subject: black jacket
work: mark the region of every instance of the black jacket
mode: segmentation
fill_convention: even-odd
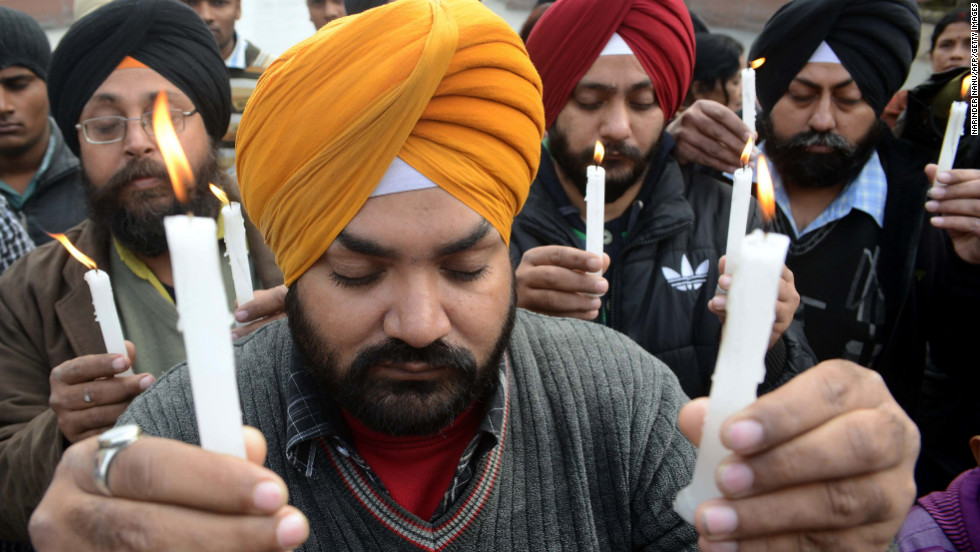
[[[52,239],[45,232],[62,233],[79,223],[87,217],[85,190],[81,177],[80,163],[65,143],[58,127],[52,120],[50,127],[54,142],[54,150],[49,164],[45,171],[40,175],[34,192],[20,208],[15,208],[8,200],[8,207],[17,217],[28,233],[35,245],[42,245]]]
[[[725,249],[732,187],[704,174],[681,168],[668,153],[673,140],[664,135],[665,145],[652,162],[638,198],[642,205],[629,231],[625,247],[605,275],[611,288],[604,298],[605,324],[626,334],[669,366],[676,373],[685,392],[692,397],[707,395],[720,341],[721,325],[716,316],[707,309],[707,303],[714,295],[719,274],[717,262]],[[549,154],[543,149],[541,166],[524,209],[515,219],[510,245],[512,260],[516,267],[525,251],[544,244],[582,247],[569,222],[559,210],[545,183],[547,178],[556,183],[557,177]],[[771,390],[813,364],[815,360],[798,326],[794,325],[766,356],[767,374],[760,391]],[[759,213],[752,207],[750,227],[760,226]],[[677,281],[675,274],[688,278]]]

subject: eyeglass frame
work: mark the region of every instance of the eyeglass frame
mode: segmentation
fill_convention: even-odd
[[[83,136],[86,142],[95,145],[104,145],[116,143],[123,141],[126,137],[128,130],[128,122],[133,121],[139,121],[142,129],[149,137],[154,138],[155,136],[152,130],[152,124],[153,111],[149,111],[136,118],[129,118],[116,115],[89,118],[76,124],[74,128],[82,130]],[[114,119],[123,121],[123,134],[117,139],[109,141],[95,141],[89,137],[86,128],[87,124],[93,121],[102,119]],[[172,108],[167,111],[180,113],[182,116],[181,122],[184,118],[200,113],[197,107],[189,111],[185,112],[177,108]],[[181,130],[174,130],[178,133],[183,132],[183,124]]]

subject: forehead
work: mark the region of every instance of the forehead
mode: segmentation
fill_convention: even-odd
[[[17,65],[12,65],[7,67],[0,69],[0,78],[10,78],[22,76],[27,75],[32,76],[36,75],[31,70],[25,67]]]
[[[433,248],[466,236],[486,221],[481,215],[441,188],[435,188],[390,194],[369,199],[343,230],[347,233],[372,240],[408,255],[425,254]]]
[[[842,64],[821,62],[819,63],[807,63],[796,76],[796,80],[803,80],[824,87],[832,87],[853,78]]]
[[[960,36],[969,35],[970,33],[970,28],[968,24],[964,22],[955,22],[948,25],[942,32],[937,39],[938,40]]]
[[[579,84],[595,83],[616,85],[623,84],[633,84],[651,80],[635,55],[609,55],[607,56],[600,56],[583,76]]]
[[[136,106],[143,107],[152,104],[160,90],[165,90],[171,103],[188,109],[193,105],[188,97],[176,86],[153,69],[145,68],[127,68],[114,70],[95,91],[86,104],[85,109],[101,105],[110,105],[118,107]]]

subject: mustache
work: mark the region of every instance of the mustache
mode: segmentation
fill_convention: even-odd
[[[158,178],[169,182],[169,174],[166,168],[163,164],[150,159],[145,158],[138,160],[130,161],[121,169],[111,176],[105,187],[107,192],[114,191],[127,185],[134,180],[145,178]]]
[[[627,159],[635,164],[641,164],[645,162],[645,155],[639,148],[622,142],[612,143],[603,142],[603,146],[605,150],[605,160],[613,156]],[[581,158],[586,164],[590,164],[594,163],[594,148],[589,148],[579,154]]]
[[[471,353],[465,349],[451,346],[442,341],[437,341],[422,348],[417,348],[397,339],[389,339],[382,343],[364,348],[357,355],[351,365],[350,376],[357,376],[362,375],[373,366],[384,364],[424,363],[432,367],[444,367],[470,374],[475,375],[477,368],[475,359]]]
[[[805,149],[814,146],[825,146],[846,155],[851,155],[855,153],[856,147],[841,136],[830,132],[818,132],[811,131],[798,134],[793,137],[784,144],[784,148]]]

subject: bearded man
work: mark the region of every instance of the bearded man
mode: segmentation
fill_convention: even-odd
[[[679,167],[670,154],[674,142],[664,128],[685,98],[694,68],[694,36],[689,12],[681,0],[600,1],[555,2],[538,21],[527,42],[528,52],[542,76],[548,132],[540,169],[525,208],[514,221],[511,253],[517,272],[519,306],[546,314],[594,320],[626,334],[674,369],[686,394],[693,397],[707,395],[718,351],[721,322],[707,307],[718,287],[727,288],[730,278],[721,274],[720,260],[725,250],[731,198],[730,187],[719,180]],[[771,390],[814,363],[799,327],[790,327],[799,301],[788,269],[781,284],[762,391]],[[608,266],[583,250],[586,176],[597,140],[605,145],[605,250]],[[758,210],[753,206],[749,228],[761,226]]]
[[[103,339],[94,317],[89,289],[84,280],[85,267],[57,243],[48,244],[27,255],[0,278],[0,404],[0,539],[27,541],[27,519],[49,483],[62,452],[71,443],[112,426],[132,398],[150,386],[162,372],[185,359],[183,341],[178,331],[172,275],[162,217],[186,212],[189,207],[177,204],[154,134],[151,112],[158,91],[167,90],[171,119],[197,178],[189,208],[198,216],[216,217],[221,205],[208,189],[208,182],[225,183],[216,163],[216,144],[227,127],[231,109],[228,76],[211,33],[189,7],[162,0],[112,2],[73,26],[52,58],[48,86],[54,118],[69,148],[81,159],[90,217],[66,233],[70,240],[110,275],[123,332],[131,343],[128,356],[105,354]],[[222,258],[226,290],[232,292],[229,264]],[[112,378],[132,366],[135,376]]]
[[[536,171],[544,123],[540,81],[515,32],[482,4],[469,0],[398,0],[329,25],[276,60],[260,83],[240,127],[237,161],[245,206],[254,214],[286,275],[290,318],[264,327],[235,345],[243,420],[262,432],[248,431],[249,461],[191,446],[198,440],[186,366],[170,372],[132,404],[112,432],[73,446],[31,522],[32,541],[39,550],[344,550],[349,551],[698,550],[698,533],[669,507],[675,494],[690,478],[698,426],[697,406],[678,412],[685,399],[671,370],[621,334],[589,323],[516,310],[508,245],[513,217],[521,209]],[[885,550],[911,502],[911,459],[916,454],[915,430],[871,371],[839,361],[813,368],[750,406],[726,425],[725,443],[736,451],[719,480],[728,497],[703,504],[696,516],[701,550],[790,550],[812,546],[838,550]],[[844,438],[869,424],[889,430],[872,432],[873,443]],[[846,394],[825,393],[827,379],[847,378]]]
[[[975,432],[980,414],[972,389],[980,385],[980,376],[967,359],[976,357],[976,316],[980,303],[980,172],[962,169],[936,176],[934,165],[927,168],[928,154],[892,137],[877,119],[888,101],[905,80],[920,37],[918,8],[912,0],[796,0],[785,5],[771,18],[750,51],[749,59],[767,58],[756,73],[758,96],[762,109],[759,125],[760,147],[768,154],[776,188],[777,229],[792,238],[787,264],[793,271],[802,297],[806,335],[818,358],[846,358],[879,371],[902,406],[916,417],[923,432],[924,450],[917,479],[922,492],[943,489],[953,477],[971,467],[974,460],[965,444]],[[726,170],[735,161],[731,150],[749,134],[742,122],[703,101],[675,124],[679,157]]]

